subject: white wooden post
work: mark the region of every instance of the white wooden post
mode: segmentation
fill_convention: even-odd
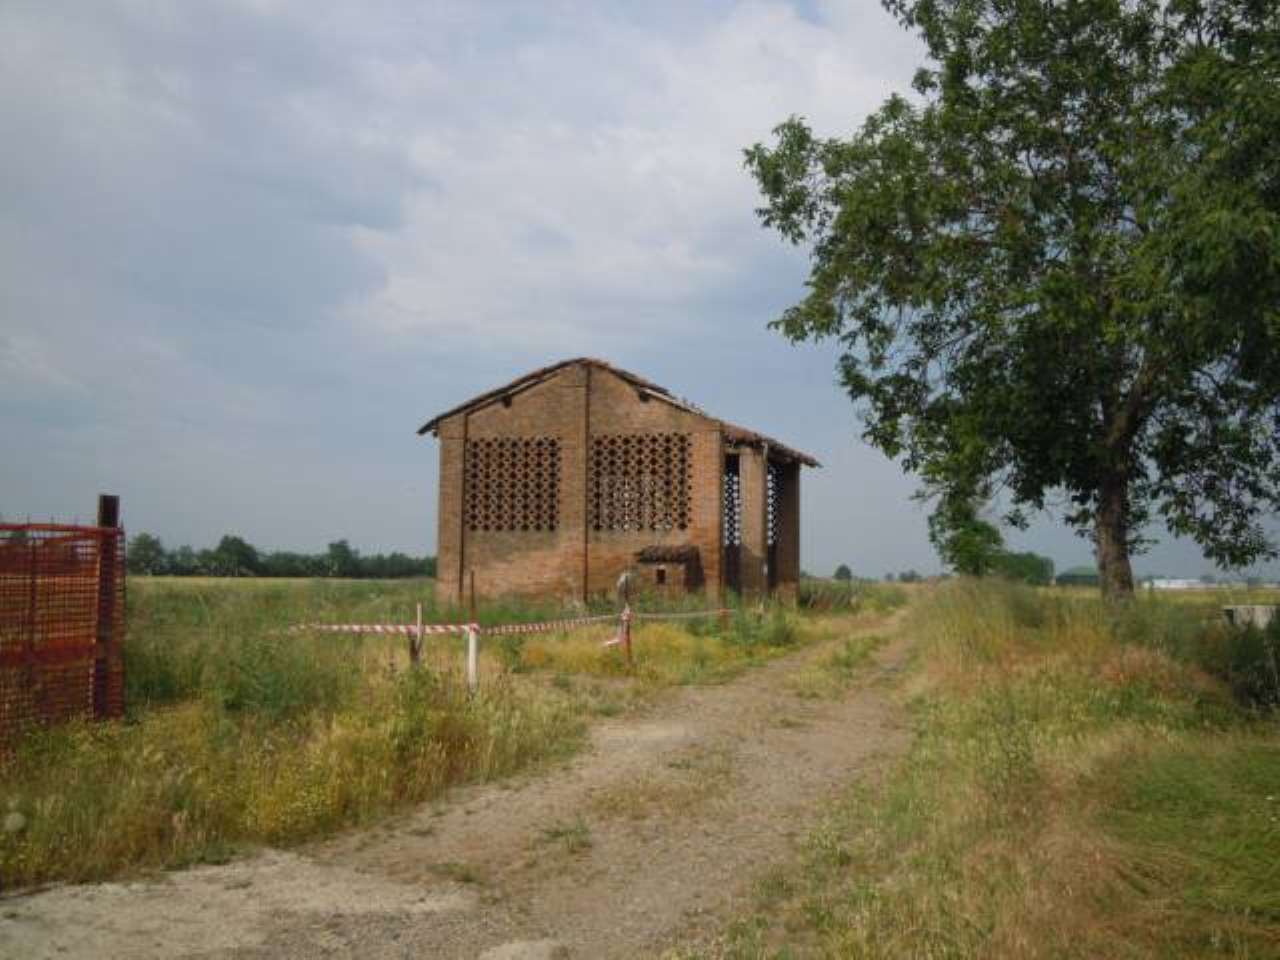
[[[414,637],[410,643],[411,665],[415,668],[420,666],[421,655],[423,647],[423,637],[422,606],[420,602],[417,604],[416,621],[416,629]]]
[[[467,627],[467,682],[470,693],[474,695],[478,689],[478,628],[474,623]]]

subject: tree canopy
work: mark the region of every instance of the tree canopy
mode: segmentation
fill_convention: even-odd
[[[165,561],[165,551],[160,539],[148,533],[140,533],[130,540],[127,547],[126,562],[128,572],[149,575],[163,572]]]
[[[980,517],[972,501],[965,499],[958,500],[944,495],[929,520],[929,538],[943,562],[958,573],[973,576],[983,576],[991,571],[1003,549],[1004,541],[999,529],[991,522]]]
[[[996,556],[991,572],[998,576],[1037,585],[1048,585],[1054,582],[1055,565],[1052,559],[1032,552],[1020,552],[1002,551]]]
[[[930,62],[916,74],[913,99],[894,95],[849,139],[820,139],[800,117],[776,127],[774,143],[749,148],[745,159],[763,194],[762,223],[812,251],[807,295],[775,322],[793,340],[834,337],[841,343],[840,376],[864,418],[866,438],[915,472],[941,503],[983,502],[999,493],[1011,507],[1005,519],[1023,525],[1028,511],[1052,508],[1094,541],[1105,595],[1132,594],[1131,556],[1148,522],[1159,516],[1175,534],[1192,536],[1218,564],[1241,565],[1277,554],[1260,521],[1280,504],[1280,4],[1263,0],[887,0],[883,5],[924,40]]]

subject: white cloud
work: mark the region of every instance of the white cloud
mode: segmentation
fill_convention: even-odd
[[[833,132],[849,129],[910,74],[912,42],[900,40],[888,16],[880,11],[871,31],[865,17],[842,20],[844,31],[803,19],[787,4],[746,4],[713,21],[696,23],[688,33],[596,15],[589,44],[581,43],[579,18],[570,13],[544,23],[536,40],[481,52],[447,73],[426,71],[432,96],[457,100],[444,116],[428,115],[412,135],[411,157],[428,185],[412,196],[403,229],[363,236],[359,243],[388,269],[388,283],[372,300],[350,305],[351,319],[397,335],[464,338],[479,330],[509,342],[574,353],[575,343],[625,338],[636,316],[668,327],[687,321],[686,304],[733,287],[777,252],[777,239],[761,234],[753,220],[754,188],[742,167],[742,150],[792,112],[802,112]],[[395,87],[395,67],[379,63],[378,85]],[[884,50],[901,51],[900,70],[884,72]],[[406,90],[423,68],[411,61],[404,65]],[[530,305],[540,320],[530,324]]]
[[[367,548],[431,549],[434,518],[434,448],[411,433],[428,415],[544,361],[581,353],[609,356],[718,411],[811,449],[830,465],[806,487],[805,565],[820,572],[847,561],[860,571],[933,565],[909,479],[855,439],[849,404],[833,386],[831,344],[791,351],[762,326],[800,293],[804,260],[755,223],[756,190],[742,167],[741,150],[796,112],[830,135],[846,134],[892,90],[905,90],[921,53],[873,0],[693,4],[380,0],[351,4],[296,0],[105,0],[79,5],[7,0],[0,17],[0,434],[25,456],[0,460],[0,511],[13,515],[82,515],[100,488],[122,492],[132,527],[210,543],[230,528],[266,545],[314,547],[342,535]]]

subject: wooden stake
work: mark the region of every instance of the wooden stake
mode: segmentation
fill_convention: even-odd
[[[621,620],[621,625],[622,637],[626,661],[629,668],[633,666],[631,636],[631,628],[632,614],[629,605],[624,607]]]
[[[468,644],[466,665],[468,689],[471,695],[475,695],[478,690],[478,627],[473,623],[467,627],[467,640]]]
[[[467,631],[468,642],[467,661],[467,679],[469,692],[474,696],[478,690],[478,644],[479,640],[475,591],[475,574],[473,568],[469,573],[469,625]]]

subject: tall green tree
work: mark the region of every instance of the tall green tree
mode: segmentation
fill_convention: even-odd
[[[1027,510],[1059,505],[1066,520],[1094,539],[1104,595],[1117,599],[1134,590],[1130,558],[1148,521],[1159,515],[1175,534],[1191,536],[1221,565],[1240,565],[1277,555],[1259,520],[1280,504],[1280,4],[1269,0],[883,0],[888,10],[923,39],[931,61],[915,77],[916,98],[892,97],[849,139],[821,139],[798,117],[777,127],[774,142],[747,150],[747,164],[763,193],[762,222],[813,251],[807,296],[775,322],[791,339],[835,338],[842,344],[841,379],[864,417],[866,438],[922,476],[926,490],[955,498],[999,487],[1012,506],[1008,520],[1021,525]]]
[[[341,540],[329,543],[326,556],[326,572],[328,576],[342,578],[355,578],[361,576],[359,555],[351,546],[345,538]]]
[[[1053,583],[1055,566],[1051,558],[1028,552],[1016,553],[1003,551],[995,558],[990,571],[999,576],[1036,585],[1046,585]]]
[[[215,549],[205,558],[206,572],[212,575],[232,577],[257,576],[261,571],[261,561],[257,549],[239,536],[224,535]]]
[[[200,557],[190,545],[183,545],[169,552],[166,559],[166,572],[176,576],[194,576],[201,573]]]
[[[150,575],[164,573],[166,569],[166,552],[160,539],[150,534],[142,532],[129,539],[126,557],[127,573]]]
[[[982,576],[992,571],[1004,547],[1003,538],[998,528],[990,522],[980,517],[973,500],[943,495],[929,520],[929,538],[942,561],[958,573],[973,576]]]

